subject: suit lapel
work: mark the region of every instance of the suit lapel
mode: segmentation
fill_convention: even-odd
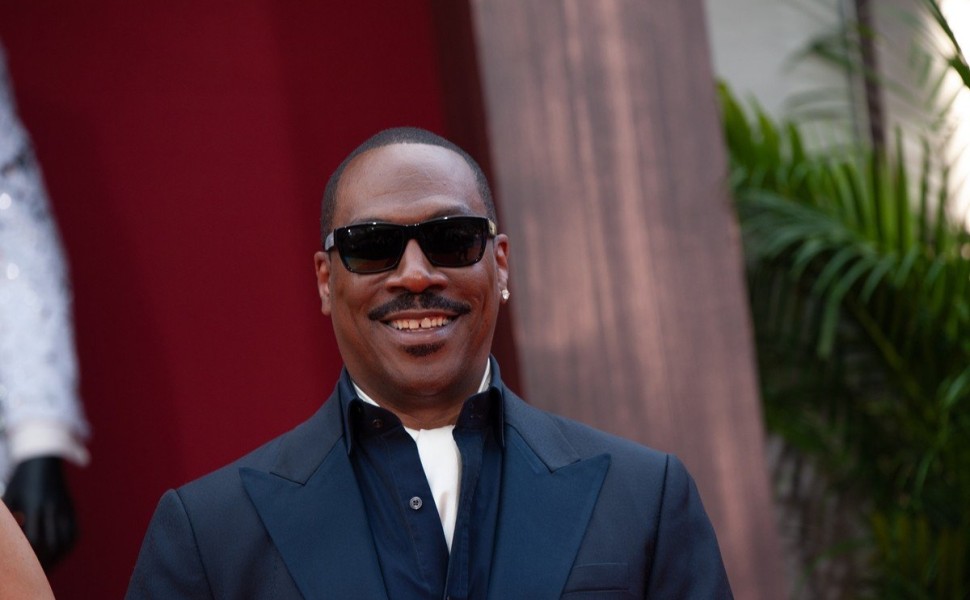
[[[521,598],[536,600],[559,598],[578,551],[610,463],[610,457],[605,454],[582,460],[564,437],[550,416],[526,405],[505,389],[506,444],[498,528],[488,595],[490,599]]]
[[[245,488],[302,595],[307,598],[345,598],[386,600],[387,596],[360,491],[343,440],[339,394],[335,393],[315,416],[285,437],[275,467],[269,472],[249,468],[239,470]],[[608,454],[581,459],[550,416],[529,406],[500,384],[504,396],[505,446],[500,505],[488,594],[488,599],[527,598],[534,600],[559,598],[578,551],[610,463]]]
[[[387,600],[386,591],[359,488],[342,439],[341,413],[336,393],[313,418],[288,436],[284,441],[275,467],[270,473],[249,468],[239,470],[243,484],[298,588],[305,598],[354,598]]]

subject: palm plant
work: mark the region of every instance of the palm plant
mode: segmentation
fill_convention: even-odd
[[[856,146],[826,153],[808,151],[799,126],[777,123],[756,108],[746,112],[725,87],[721,92],[725,135],[731,160],[731,182],[743,231],[766,414],[769,428],[810,461],[826,486],[825,493],[852,511],[856,526],[816,559],[846,560],[862,567],[843,594],[890,598],[970,598],[970,233],[951,210],[952,191],[947,166],[942,166],[928,141],[917,160],[906,160],[902,134],[897,134],[891,153]],[[970,88],[970,69],[950,31],[954,51],[950,64]],[[831,510],[815,514],[819,519],[836,517]]]

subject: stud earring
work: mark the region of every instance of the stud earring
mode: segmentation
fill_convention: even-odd
[[[510,293],[508,289],[503,289],[501,292],[501,296],[503,301],[508,301],[509,297],[510,297]]]

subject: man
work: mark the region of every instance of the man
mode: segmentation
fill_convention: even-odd
[[[325,249],[314,256],[323,314],[330,315],[345,368],[332,396],[310,420],[229,466],[163,496],[147,534],[129,587],[128,598],[301,598],[370,599],[474,598],[478,599],[611,598],[731,598],[715,537],[692,480],[676,459],[530,407],[504,386],[489,351],[500,305],[508,300],[509,239],[497,231],[491,194],[480,168],[464,151],[430,132],[404,127],[379,133],[354,151],[332,175],[324,196],[321,225]]]

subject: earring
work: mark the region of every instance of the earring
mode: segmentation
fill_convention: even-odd
[[[501,296],[503,301],[508,301],[509,297],[510,297],[510,293],[508,289],[503,289],[501,292]]]

